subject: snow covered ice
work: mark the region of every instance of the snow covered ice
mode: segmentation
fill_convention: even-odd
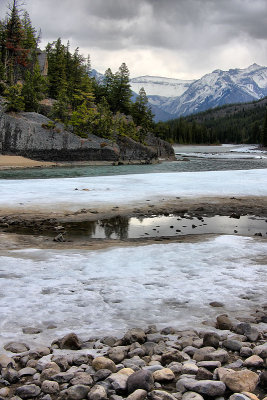
[[[174,146],[175,154],[179,156],[194,157],[201,158],[224,159],[256,159],[258,158],[263,159],[267,159],[267,152],[259,149],[258,145],[231,145],[226,144],[219,146],[203,146],[199,145],[187,146],[179,145],[181,146]],[[188,151],[189,148],[192,151]]]
[[[257,169],[255,170],[215,171],[195,172],[163,173],[107,176],[55,179],[4,180],[0,180],[0,207],[7,208],[11,211],[36,210],[62,211],[77,210],[83,207],[94,207],[137,204],[143,203],[148,199],[158,202],[176,197],[219,196],[267,196],[267,169]]]
[[[66,251],[29,249],[0,252],[0,332],[0,345],[14,339],[22,341],[33,340],[33,335],[23,335],[21,329],[30,326],[43,328],[43,333],[36,335],[37,342],[49,343],[57,336],[73,331],[85,338],[99,334],[122,334],[128,327],[139,326],[145,327],[151,323],[156,323],[158,327],[171,326],[182,328],[193,326],[201,326],[201,322],[218,314],[218,310],[209,306],[210,301],[221,301],[226,305],[220,312],[226,312],[234,316],[250,310],[262,301],[266,295],[265,273],[267,268],[262,261],[267,252],[267,243],[260,239],[234,236],[219,236],[197,242],[158,244],[120,248],[116,247],[103,250],[70,250]],[[53,323],[58,327],[52,330],[46,328]]]

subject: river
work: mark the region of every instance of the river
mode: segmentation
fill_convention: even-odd
[[[210,171],[231,170],[263,169],[267,167],[267,152],[263,152],[257,149],[255,145],[224,145],[220,146],[174,146],[177,161],[163,161],[157,164],[143,165],[120,165],[76,166],[60,167],[19,169],[5,170],[0,171],[0,179],[28,179],[76,177],[99,176],[156,173],[181,172]]]

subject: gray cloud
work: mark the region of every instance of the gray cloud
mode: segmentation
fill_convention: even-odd
[[[243,67],[253,62],[266,63],[267,51],[267,0],[126,0],[41,0],[26,0],[26,7],[29,12],[35,27],[42,27],[43,37],[43,43],[60,37],[64,40],[70,40],[73,47],[79,46],[83,51],[92,54],[92,61],[94,66],[94,56],[98,68],[104,70],[110,65],[106,62],[112,62],[112,68],[121,58],[128,56],[135,75],[141,73],[143,62],[143,74],[155,73],[175,75],[175,63],[178,72],[184,76],[198,77],[204,72],[209,72],[212,68]],[[1,15],[5,8],[2,0],[0,6]]]

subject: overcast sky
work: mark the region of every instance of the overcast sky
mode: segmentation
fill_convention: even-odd
[[[92,67],[103,73],[109,66],[115,72],[123,61],[127,64],[132,77],[143,75],[154,75],[185,79],[195,79],[216,69],[244,68],[255,62],[258,64],[267,66],[267,0],[24,0],[25,7],[29,13],[34,26],[42,30],[42,48],[48,42],[61,37],[64,42],[70,41],[72,48],[79,47],[82,54],[90,54]],[[1,18],[5,15],[8,0],[0,0]]]

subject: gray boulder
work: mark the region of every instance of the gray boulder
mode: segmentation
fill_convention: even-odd
[[[136,372],[129,376],[127,383],[127,388],[129,395],[133,392],[138,389],[142,389],[148,391],[148,392],[152,390],[154,386],[154,381],[153,376],[151,372],[147,370],[141,370]]]
[[[211,396],[221,396],[225,393],[226,387],[224,383],[219,381],[208,380],[196,381],[189,381],[188,379],[188,381],[184,383],[186,389],[191,391],[196,392],[202,395]]]
[[[34,384],[29,384],[31,385],[26,385],[18,387],[16,390],[16,395],[22,398],[23,399],[28,399],[36,397],[40,394],[41,390],[40,387]]]

